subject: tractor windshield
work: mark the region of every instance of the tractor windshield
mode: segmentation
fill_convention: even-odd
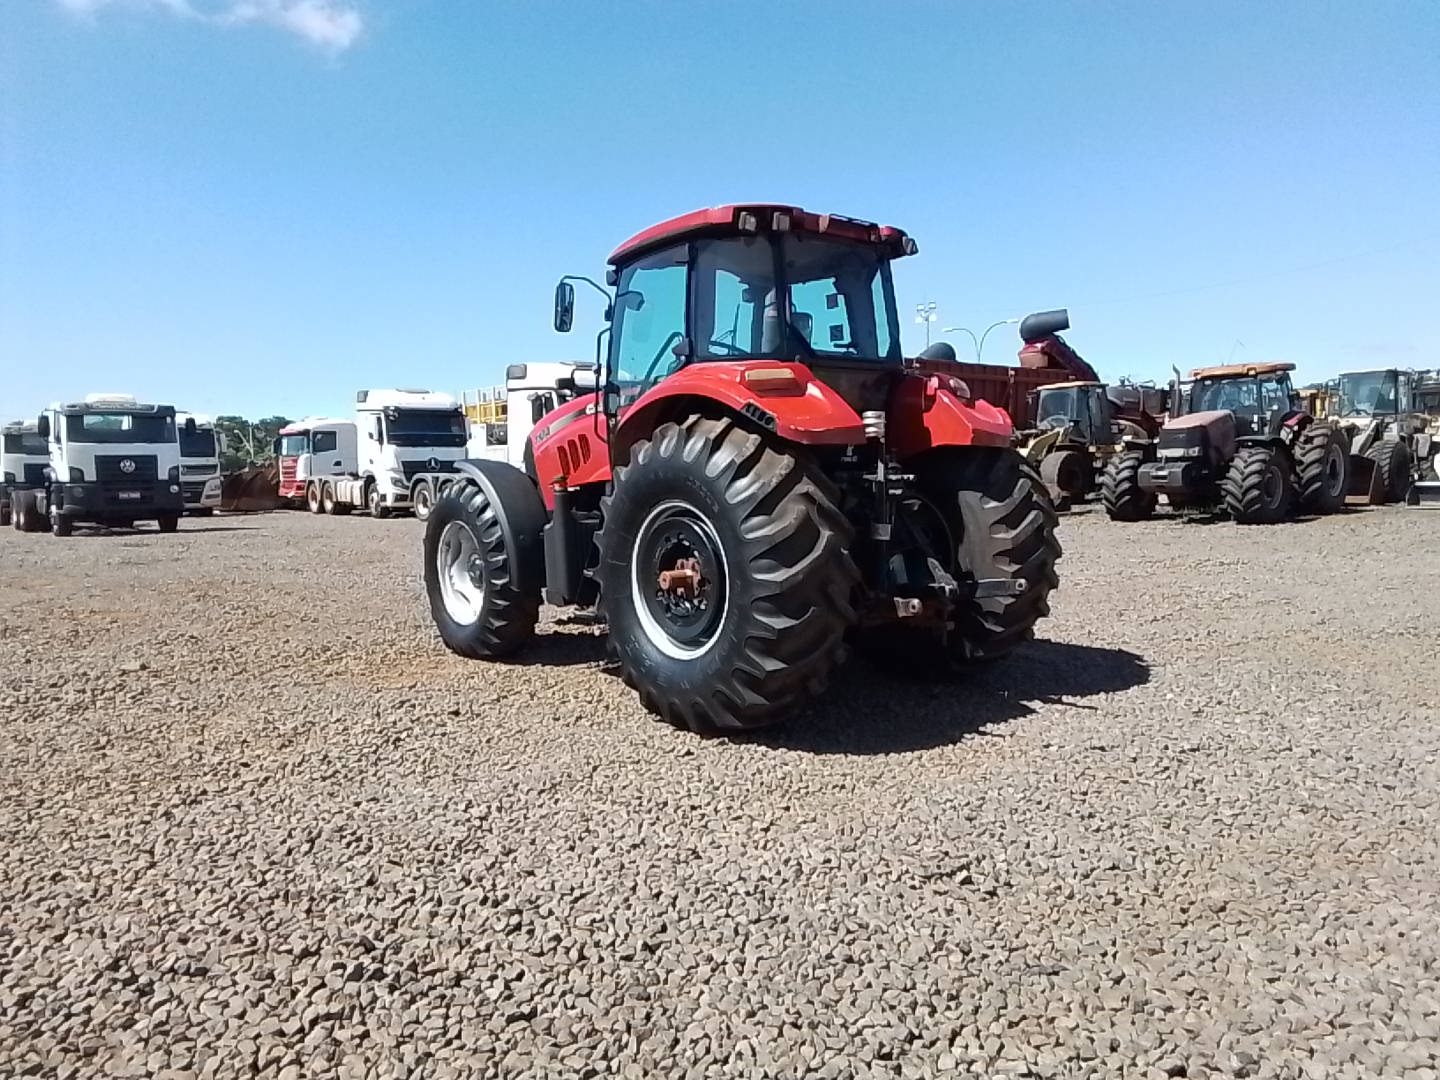
[[[1397,411],[1397,371],[1376,371],[1342,375],[1339,379],[1339,408],[1341,416],[1366,416],[1392,414]]]
[[[1235,377],[1203,378],[1196,380],[1191,389],[1189,408],[1191,412],[1222,410],[1244,415],[1258,415],[1289,411],[1291,407],[1291,389],[1288,375],[1280,373],[1256,377]]]
[[[277,455],[284,457],[297,457],[309,453],[309,432],[283,434],[278,440]]]
[[[900,361],[898,325],[888,259],[874,246],[800,233],[788,233],[770,237],[741,237],[707,241],[697,244],[692,287],[693,326],[697,356],[708,359],[761,357],[804,360],[821,357],[894,362]]]
[[[1037,399],[1036,414],[1039,426],[1043,428],[1065,427],[1081,418],[1081,410],[1076,388],[1070,387],[1052,387],[1040,391]]]

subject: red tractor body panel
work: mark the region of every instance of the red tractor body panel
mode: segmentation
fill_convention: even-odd
[[[535,468],[535,477],[548,510],[554,507],[554,483],[562,482],[568,487],[608,481],[610,477],[609,451],[605,443],[604,421],[598,412],[599,395],[593,393],[572,399],[543,417],[530,436]]]
[[[902,461],[941,446],[986,446],[1009,447],[1014,427],[1008,414],[986,400],[966,402],[953,392],[945,375],[915,375],[905,379],[897,389],[887,420],[887,437]]]

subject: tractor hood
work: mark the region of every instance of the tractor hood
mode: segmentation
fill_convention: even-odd
[[[1208,445],[1225,461],[1234,456],[1237,444],[1237,429],[1234,414],[1225,410],[1207,410],[1173,418],[1164,425],[1160,435],[1160,449]]]

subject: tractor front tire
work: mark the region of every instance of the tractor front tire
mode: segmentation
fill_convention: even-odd
[[[701,734],[732,732],[775,724],[802,702],[819,694],[844,654],[843,636],[854,620],[853,597],[860,575],[850,553],[855,535],[830,482],[804,458],[783,447],[773,437],[739,425],[734,419],[693,416],[680,423],[665,423],[631,449],[628,464],[615,469],[613,493],[602,502],[603,526],[598,536],[600,610],[609,627],[610,646],[625,682],[638,692],[643,704],[668,722]]]
[[[1144,490],[1139,483],[1139,473],[1146,460],[1142,452],[1128,451],[1114,456],[1107,465],[1101,482],[1101,499],[1110,520],[1134,522],[1151,518],[1158,502],[1155,494]]]
[[[1350,457],[1348,443],[1342,431],[1325,422],[1314,422],[1300,434],[1294,452],[1299,504],[1302,511],[1322,515],[1335,513],[1343,507],[1350,480]]]
[[[1410,454],[1407,445],[1397,439],[1387,438],[1371,446],[1366,455],[1375,463],[1374,467],[1379,476],[1379,480],[1382,503],[1400,502],[1404,499],[1410,483]]]
[[[1274,524],[1289,518],[1294,503],[1295,491],[1289,462],[1283,452],[1271,447],[1242,447],[1232,460],[1228,472],[1221,485],[1225,507],[1234,521],[1239,524]]]
[[[426,522],[424,542],[424,580],[432,617],[445,645],[456,654],[474,659],[499,659],[512,656],[534,637],[541,599],[538,587],[522,589],[517,582],[517,567],[525,561],[544,559],[540,552],[514,550],[515,544],[540,544],[539,529],[523,533],[512,525],[515,516],[537,514],[543,522],[543,504],[537,508],[497,506],[477,483],[467,480],[454,483],[447,495],[436,503]],[[531,485],[530,493],[538,505],[541,497]]]

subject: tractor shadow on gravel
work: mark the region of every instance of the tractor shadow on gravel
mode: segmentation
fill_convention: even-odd
[[[1003,660],[949,678],[925,680],[889,673],[865,661],[848,664],[817,703],[781,726],[740,737],[745,742],[819,754],[863,755],[914,752],[950,745],[974,735],[994,736],[993,727],[1033,714],[1039,704],[1089,710],[1100,708],[1082,699],[1127,690],[1149,682],[1150,667],[1140,655],[1124,650],[1050,641],[1033,641]]]

